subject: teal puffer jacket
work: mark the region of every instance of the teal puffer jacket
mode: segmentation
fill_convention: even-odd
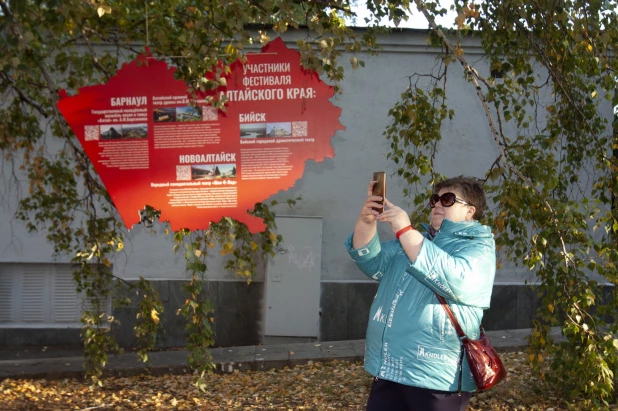
[[[426,233],[420,252],[415,262],[411,263],[398,240],[381,243],[377,234],[365,248],[352,249],[353,232],[345,242],[350,255],[362,272],[380,283],[370,311],[366,338],[365,369],[373,376],[407,385],[436,390],[453,392],[458,390],[460,364],[463,364],[461,391],[471,392],[476,390],[466,359],[460,361],[462,348],[453,326],[433,291],[446,298],[465,333],[472,339],[477,339],[484,309],[489,307],[496,267],[495,244],[490,227],[474,222],[455,222],[445,219],[440,230],[435,236]]]

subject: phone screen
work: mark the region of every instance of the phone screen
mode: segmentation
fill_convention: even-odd
[[[384,199],[386,196],[386,172],[373,172],[373,179],[374,183],[372,191],[372,195],[379,196],[383,198],[380,202],[383,206],[380,208],[373,208],[374,210],[380,212],[378,213],[383,213]]]

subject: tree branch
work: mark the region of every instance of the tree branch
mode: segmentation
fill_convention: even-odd
[[[549,71],[551,77],[558,86],[571,107],[577,112],[588,130],[589,134],[593,139],[599,148],[603,149],[603,148],[595,137],[594,139],[595,134],[593,129],[588,120],[587,116],[582,111],[580,106],[576,104],[564,83],[562,78],[558,72],[555,69],[552,63],[548,60],[546,55],[528,30],[520,23],[516,21],[516,26],[519,32],[523,33],[536,51],[538,56],[542,59],[544,67]],[[609,159],[607,160],[617,167],[618,165]]]
[[[31,106],[35,109],[42,115],[46,118],[48,117],[48,114],[44,108],[40,104],[33,100],[25,94],[23,90],[17,86],[12,78],[5,72],[0,72],[0,76],[10,84],[13,89],[19,96],[21,101]]]
[[[92,56],[92,60],[94,65],[101,71],[106,75],[107,80],[109,80],[112,76],[110,72],[99,62],[95,52],[90,42],[88,37],[86,35],[86,30],[82,28],[82,37],[84,40]]]
[[[97,36],[102,40],[109,43],[113,44],[120,49],[124,49],[137,54],[141,54],[142,51],[137,50],[132,47],[128,44],[121,44],[119,39],[114,37],[107,37],[103,35],[97,31],[89,27],[84,27],[81,29],[87,32],[91,33]]]
[[[52,97],[55,103],[51,105],[53,112],[55,118],[67,143],[71,148],[75,158],[82,165],[87,185],[92,185],[93,188],[102,189],[101,185],[91,176],[86,165],[90,163],[85,153],[77,147],[75,143],[70,137],[68,127],[57,106],[58,97],[57,88],[50,74],[42,61],[37,61],[38,66],[46,81]]]
[[[12,19],[13,19],[13,14],[5,0],[0,0],[0,7],[2,10],[4,15]]]
[[[500,154],[492,164],[489,170],[485,173],[486,177],[486,178],[478,181],[485,183],[487,182],[489,178],[489,173],[490,175],[494,168],[500,164],[501,157]]]
[[[478,72],[471,67],[461,53],[458,53],[456,48],[437,25],[434,18],[427,10],[421,0],[415,0],[418,10],[421,11],[428,21],[430,26],[435,33],[440,37],[447,48],[463,66],[466,73],[470,76],[470,80],[475,87],[477,95],[484,109],[493,136],[500,154],[500,162],[523,182],[525,186],[533,189],[541,200],[551,213],[554,224],[558,226],[559,220],[552,206],[542,194],[534,185],[530,179],[526,176],[516,167],[509,162],[503,147],[500,143],[500,134],[496,128],[489,106],[480,85],[477,80]],[[561,243],[565,266],[568,267],[570,260],[564,239],[564,236],[558,228],[559,240]]]
[[[268,12],[267,10],[256,1],[254,0],[250,0],[249,3],[253,6],[259,9],[264,13],[267,14]]]

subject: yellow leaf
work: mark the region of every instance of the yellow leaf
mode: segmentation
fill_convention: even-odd
[[[201,250],[197,249],[196,248],[195,253],[196,257],[200,257],[202,253]]]
[[[457,23],[458,29],[462,29],[465,19],[465,14],[461,13],[463,14],[460,14],[456,17],[455,22]]]
[[[158,324],[159,322],[159,318],[157,310],[153,308],[151,311],[151,318],[155,324]]]
[[[101,17],[105,14],[105,10],[102,6],[97,9],[97,14],[98,12],[99,17]]]
[[[225,244],[224,242],[222,249],[220,253],[221,255],[225,255],[233,251],[234,247],[234,244],[231,242],[226,242]]]
[[[251,246],[251,250],[254,251],[258,249],[258,244],[253,241],[251,241],[250,246]]]
[[[357,57],[354,56],[350,58],[350,62],[352,66],[353,69],[356,69],[358,66],[358,61]]]
[[[272,232],[270,232],[269,234],[269,238],[273,244],[276,240],[276,235]]]

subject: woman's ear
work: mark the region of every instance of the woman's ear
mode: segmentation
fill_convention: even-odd
[[[466,220],[470,221],[474,219],[473,217],[474,217],[476,210],[477,209],[473,206],[469,206],[466,215]]]

